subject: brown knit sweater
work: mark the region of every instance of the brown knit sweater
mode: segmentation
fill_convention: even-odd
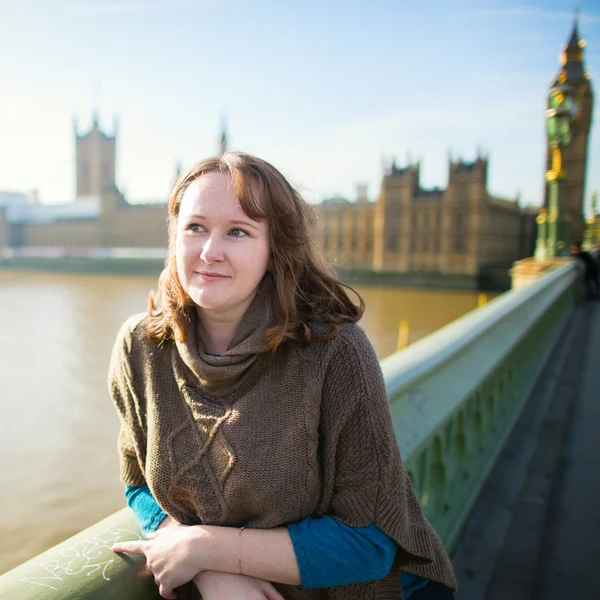
[[[182,523],[258,528],[273,528],[325,513],[355,528],[374,523],[400,546],[390,573],[380,581],[309,590],[275,584],[285,599],[328,600],[401,600],[400,570],[456,587],[453,571],[443,545],[423,514],[400,459],[379,362],[363,330],[356,325],[345,325],[335,339],[304,346],[286,342],[273,356],[264,343],[264,330],[273,323],[270,295],[261,289],[246,313],[226,352],[220,356],[207,355],[197,334],[192,313],[185,341],[163,343],[160,347],[146,338],[147,318],[143,315],[132,316],[121,328],[113,349],[108,386],[122,421],[119,443],[122,482],[131,486],[148,485],[156,500],[167,513]],[[189,583],[186,591],[179,589],[178,598],[198,596]]]

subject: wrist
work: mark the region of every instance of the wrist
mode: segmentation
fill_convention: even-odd
[[[198,586],[202,585],[207,579],[211,577],[212,571],[208,571],[204,570],[195,575],[193,579],[194,583]]]
[[[161,529],[167,526],[172,524],[177,523],[174,518],[168,515],[167,514],[160,522],[156,529],[157,530]]]
[[[192,527],[193,531],[191,542],[191,551],[194,556],[194,561],[199,567],[200,571],[215,571],[234,574],[239,573],[238,554],[238,541],[239,529],[230,527],[208,526],[197,525]]]

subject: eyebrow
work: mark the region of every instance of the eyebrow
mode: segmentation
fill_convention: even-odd
[[[227,221],[228,224],[233,225],[242,225],[254,229],[258,231],[259,229],[257,226],[248,221],[242,220],[237,220],[235,219]],[[199,214],[193,214],[188,216],[188,220],[193,219],[208,220],[206,216]]]

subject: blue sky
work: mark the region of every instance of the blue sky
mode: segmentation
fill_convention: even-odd
[[[0,0],[0,189],[28,191],[36,186],[44,202],[68,201],[74,197],[72,117],[78,114],[81,127],[89,125],[94,104],[99,107],[101,123],[110,131],[114,114],[119,116],[117,181],[131,201],[166,198],[174,176],[177,158],[187,165],[216,152],[222,113],[227,116],[231,148],[256,153],[282,170],[311,201],[337,193],[353,196],[356,182],[368,182],[371,198],[378,194],[382,172],[382,156],[395,156],[401,165],[409,156],[421,158],[423,186],[446,186],[448,150],[470,161],[479,147],[490,154],[489,189],[495,194],[513,198],[520,191],[523,204],[540,204],[543,190],[545,99],[551,79],[558,69],[558,55],[572,28],[573,3],[559,0],[486,2],[471,0],[414,2],[304,2],[185,0]],[[582,0],[580,29],[587,42],[585,58],[597,94],[600,74],[600,4],[591,0]],[[587,192],[600,189],[600,134],[597,114],[591,137]]]

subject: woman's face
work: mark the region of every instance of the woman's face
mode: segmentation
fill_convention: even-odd
[[[179,277],[184,289],[199,308],[224,313],[237,309],[245,310],[252,300],[256,290],[268,267],[270,250],[268,224],[265,220],[255,221],[244,213],[235,194],[230,178],[218,172],[213,172],[204,175],[192,182],[186,190],[181,202],[177,226],[176,243],[176,260]]]

